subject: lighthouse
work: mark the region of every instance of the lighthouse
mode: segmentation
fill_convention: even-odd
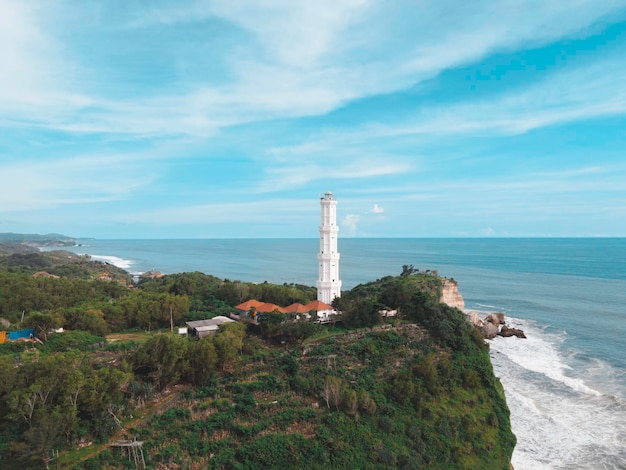
[[[321,210],[321,224],[319,228],[320,238],[320,251],[318,255],[319,273],[319,277],[316,284],[317,288],[317,299],[327,304],[331,304],[335,297],[340,297],[341,293],[341,281],[339,277],[339,260],[340,256],[337,249],[337,235],[339,229],[336,222],[337,212],[336,213],[337,201],[331,192],[327,192],[320,198]]]

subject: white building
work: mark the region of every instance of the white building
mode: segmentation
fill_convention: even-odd
[[[190,321],[186,323],[189,334],[195,336],[202,338],[207,336],[216,334],[219,330],[219,326],[226,323],[232,323],[236,321],[232,319],[224,316],[217,316],[213,318],[206,320]]]
[[[331,192],[326,192],[320,200],[321,208],[321,224],[319,228],[320,238],[320,251],[318,255],[319,269],[319,277],[316,284],[318,294],[317,296],[318,300],[330,305],[335,297],[340,297],[341,293],[341,281],[339,277],[339,260],[340,256],[337,249],[337,235],[339,229],[336,222],[337,214],[336,209],[337,205],[337,201]]]

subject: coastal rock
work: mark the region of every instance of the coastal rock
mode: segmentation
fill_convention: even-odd
[[[505,325],[503,325],[498,335],[504,337],[517,336],[515,337],[526,339],[526,337],[523,331],[519,329],[515,328],[510,328]]]
[[[485,339],[492,339],[496,336],[508,337],[515,336],[519,338],[526,338],[524,331],[516,328],[510,328],[506,326],[504,314],[498,312],[489,314],[483,319],[481,319],[478,311],[466,311],[465,313],[468,321],[479,330]]]
[[[485,339],[493,339],[499,333],[498,328],[499,327],[490,322],[483,322],[483,325],[479,327],[479,329],[483,335]]]
[[[505,318],[503,313],[494,312],[485,317],[484,322],[492,323],[493,324],[497,327],[500,325],[504,325],[505,323]]]
[[[442,279],[443,282],[442,287],[442,294],[440,300],[441,303],[444,303],[451,307],[456,308],[462,311],[464,310],[465,306],[464,300],[458,289],[458,286],[457,282],[451,279]]]
[[[465,312],[467,320],[474,326],[477,327],[481,327],[483,323],[482,319],[479,318],[478,312],[474,311],[467,311],[469,312]]]

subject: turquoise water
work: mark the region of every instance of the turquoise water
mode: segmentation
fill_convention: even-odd
[[[626,239],[339,239],[340,269],[344,289],[387,275],[399,274],[405,263],[421,269],[437,269],[440,274],[457,280],[468,309],[505,312],[510,323],[527,331],[528,340],[498,338],[490,342],[494,369],[503,382],[512,414],[512,424],[519,441],[513,460],[516,469],[626,468]],[[295,282],[314,285],[317,278],[318,239],[232,240],[87,240],[71,251],[96,255],[136,273],[154,269],[165,273],[199,271],[225,278],[257,282]]]

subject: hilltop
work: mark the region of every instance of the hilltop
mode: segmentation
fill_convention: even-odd
[[[72,246],[76,244],[76,239],[74,238],[59,234],[52,233],[46,234],[30,234],[8,233],[0,233],[0,244],[17,244],[34,248],[41,246]]]
[[[76,245],[76,239],[58,234],[28,234],[0,233],[0,271],[28,273],[32,275],[36,273],[47,275],[80,279],[95,279],[99,277],[109,280],[122,280],[128,284],[131,280],[130,273],[111,264],[93,260],[87,255],[79,255],[60,249],[63,247]],[[59,247],[59,250],[41,251],[39,247]]]
[[[240,322],[223,325],[215,337],[188,339],[165,330],[156,334],[144,330],[169,325],[170,315],[178,325],[201,314],[193,309],[226,309],[243,291],[266,302],[288,295],[310,296],[305,287],[235,283],[199,273],[183,273],[145,282],[131,290],[112,289],[97,281],[47,279],[37,287],[52,294],[60,282],[66,290],[76,285],[71,308],[64,297],[50,297],[48,315],[73,331],[55,335],[34,350],[0,350],[0,371],[4,378],[0,391],[0,456],[12,468],[49,464],[53,468],[133,468],[133,462],[111,445],[121,439],[137,440],[149,468],[351,468],[485,468],[508,469],[515,441],[502,388],[493,373],[486,344],[460,311],[439,303],[443,281],[436,275],[405,272],[400,276],[390,276],[347,290],[336,304],[345,313],[336,327],[293,321],[286,314],[264,314],[258,324]],[[384,307],[396,307],[401,315],[384,321],[377,311]],[[17,297],[4,307],[14,319],[22,307]],[[6,291],[18,295],[21,283],[33,283],[22,277]],[[137,324],[145,326],[131,334],[117,334]],[[4,285],[18,274],[4,274]],[[108,334],[108,342],[93,333]],[[44,401],[36,390],[48,392]]]

